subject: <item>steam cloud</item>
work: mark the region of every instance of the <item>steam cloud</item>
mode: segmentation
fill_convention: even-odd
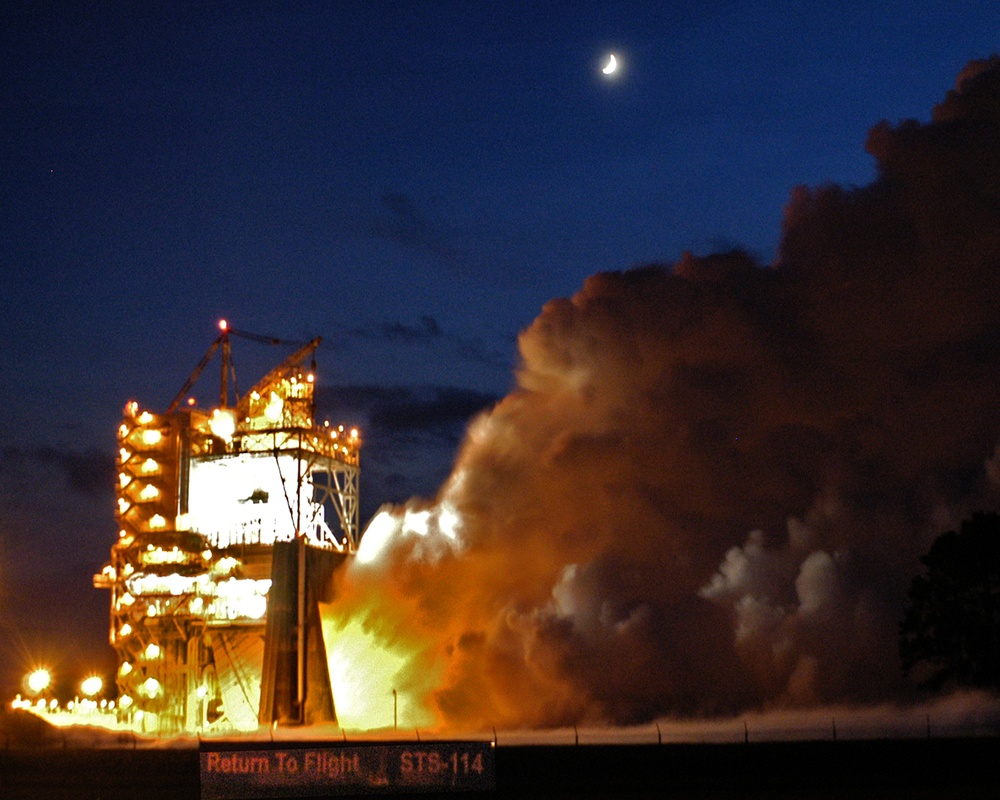
[[[1000,324],[1000,59],[970,63],[928,123],[877,124],[866,145],[878,164],[878,178],[866,188],[797,188],[787,206],[778,262],[764,267],[741,252],[683,257],[678,263],[592,276],[573,298],[552,300],[521,337],[517,389],[471,425],[450,478],[433,504],[397,508],[365,546],[382,552],[353,566],[340,587],[339,614],[360,616],[381,641],[417,652],[405,672],[412,691],[424,693],[442,723],[452,726],[554,726],[578,723],[637,723],[657,717],[905,699],[913,692],[900,673],[896,637],[908,586],[931,540],[977,508],[998,509]]]

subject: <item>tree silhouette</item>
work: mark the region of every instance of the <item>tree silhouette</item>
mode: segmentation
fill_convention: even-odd
[[[1000,515],[980,512],[962,523],[960,531],[944,533],[935,540],[927,554],[920,559],[927,572],[914,578],[909,591],[910,604],[900,627],[900,654],[905,674],[913,674],[924,688],[938,689],[948,685],[953,685],[1000,690]]]

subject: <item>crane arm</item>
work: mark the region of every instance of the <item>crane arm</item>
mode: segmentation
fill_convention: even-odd
[[[169,415],[175,411],[198,379],[201,373],[211,360],[217,349],[227,337],[227,333],[223,332],[212,344],[171,403],[167,410],[166,414]]]
[[[317,337],[307,342],[280,339],[226,327],[209,348],[172,401],[166,413],[169,415],[176,411],[213,357],[220,346],[223,346],[223,385],[220,403],[225,405],[227,369],[232,369],[228,351],[229,334],[261,343],[279,345],[300,345],[302,346],[261,379],[251,390],[260,390],[276,380],[290,368],[300,363],[319,346],[323,337]],[[241,405],[241,399],[237,396],[237,405]],[[235,372],[233,378],[235,385]]]
[[[240,400],[238,405],[241,415],[246,413],[245,405],[251,395],[255,392],[262,393],[267,387],[275,382],[288,372],[290,368],[299,364],[318,347],[323,337],[317,337],[307,343],[289,356],[280,364],[269,372],[260,380]]]

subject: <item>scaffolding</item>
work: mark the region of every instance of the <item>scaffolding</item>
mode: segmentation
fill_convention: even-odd
[[[356,551],[359,538],[358,515],[360,433],[355,429],[316,423],[314,365],[305,367],[321,340],[306,343],[231,404],[228,381],[235,383],[229,335],[275,341],[233,331],[222,325],[222,332],[165,413],[157,414],[127,402],[118,432],[117,536],[109,561],[94,579],[95,587],[110,590],[110,640],[118,656],[118,707],[121,721],[151,734],[252,730],[263,724],[298,724],[336,720],[316,604],[329,599],[331,573]],[[222,380],[218,407],[201,409],[186,395],[215,352],[222,348]]]

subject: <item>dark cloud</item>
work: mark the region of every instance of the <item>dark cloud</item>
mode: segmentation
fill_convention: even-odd
[[[496,402],[498,397],[474,390],[455,387],[426,387],[423,392],[400,393],[391,401],[373,410],[370,420],[373,426],[391,433],[418,430],[446,431],[452,429],[456,423],[465,426],[471,418]]]
[[[488,408],[500,398],[495,395],[453,386],[413,386],[346,385],[320,388],[317,393],[317,406],[324,412],[360,416],[366,424],[381,435],[393,435],[414,432],[452,437],[458,425],[460,432],[474,415]]]
[[[106,497],[111,493],[115,478],[115,458],[109,453],[93,450],[80,453],[58,450],[51,448],[43,448],[38,451],[38,457],[43,463],[54,465],[60,468],[65,476],[69,487],[74,491],[93,497]]]
[[[357,565],[344,584],[344,613],[368,613],[388,638],[424,636],[424,669],[442,676],[426,695],[440,720],[450,725],[555,725],[589,721],[638,722],[663,714],[732,713],[751,708],[883,701],[912,695],[898,668],[896,638],[908,584],[931,540],[976,508],[998,507],[995,448],[1000,437],[1000,322],[1000,69],[995,60],[970,67],[928,123],[877,124],[867,140],[879,174],[870,186],[797,188],[787,206],[779,258],[767,267],[738,251],[591,277],[573,298],[552,300],[521,337],[517,388],[471,424],[451,475],[431,508],[460,520],[457,541],[408,536],[401,520],[381,562]]]
[[[392,342],[397,341],[408,343],[440,339],[443,335],[439,323],[433,316],[422,316],[417,325],[408,325],[398,321],[373,324],[366,327],[357,327],[349,329],[348,333],[352,336],[360,338],[375,339]]]
[[[387,190],[381,197],[381,205],[388,214],[377,215],[368,232],[374,237],[388,239],[416,252],[431,257],[435,262],[452,269],[460,266],[464,256],[460,250],[449,243],[449,237],[444,230],[430,220],[419,210],[411,197],[404,193]]]
[[[113,516],[115,467],[113,454],[89,450],[77,451],[48,448],[18,448],[9,446],[0,449],[0,653],[0,691],[9,696],[20,689],[20,678],[31,666],[46,662],[65,675],[75,668],[101,671],[114,660],[105,635],[98,635],[107,625],[107,596],[90,585],[95,566],[107,558],[107,545],[116,530]]]
[[[447,348],[464,361],[491,366],[508,367],[508,362],[500,353],[488,347],[480,339],[463,337],[452,332],[445,331],[435,317],[427,315],[420,317],[417,324],[407,324],[400,321],[380,322],[348,329],[347,334],[355,339],[372,340],[396,344],[421,345],[440,345]]]
[[[45,467],[53,467],[64,480],[69,489],[90,498],[102,498],[110,496],[113,492],[115,473],[115,461],[113,455],[94,449],[78,452],[47,447],[41,447],[30,450],[8,447],[4,447],[0,453],[1,463],[14,470],[24,469],[28,463]]]
[[[448,386],[415,386],[345,385],[319,388],[316,395],[319,414],[332,420],[348,420],[361,426],[364,435],[363,468],[362,518],[367,521],[382,502],[401,501],[415,494],[432,493],[447,476],[453,462],[456,447],[466,426],[472,418],[490,408],[500,398],[480,391]]]

